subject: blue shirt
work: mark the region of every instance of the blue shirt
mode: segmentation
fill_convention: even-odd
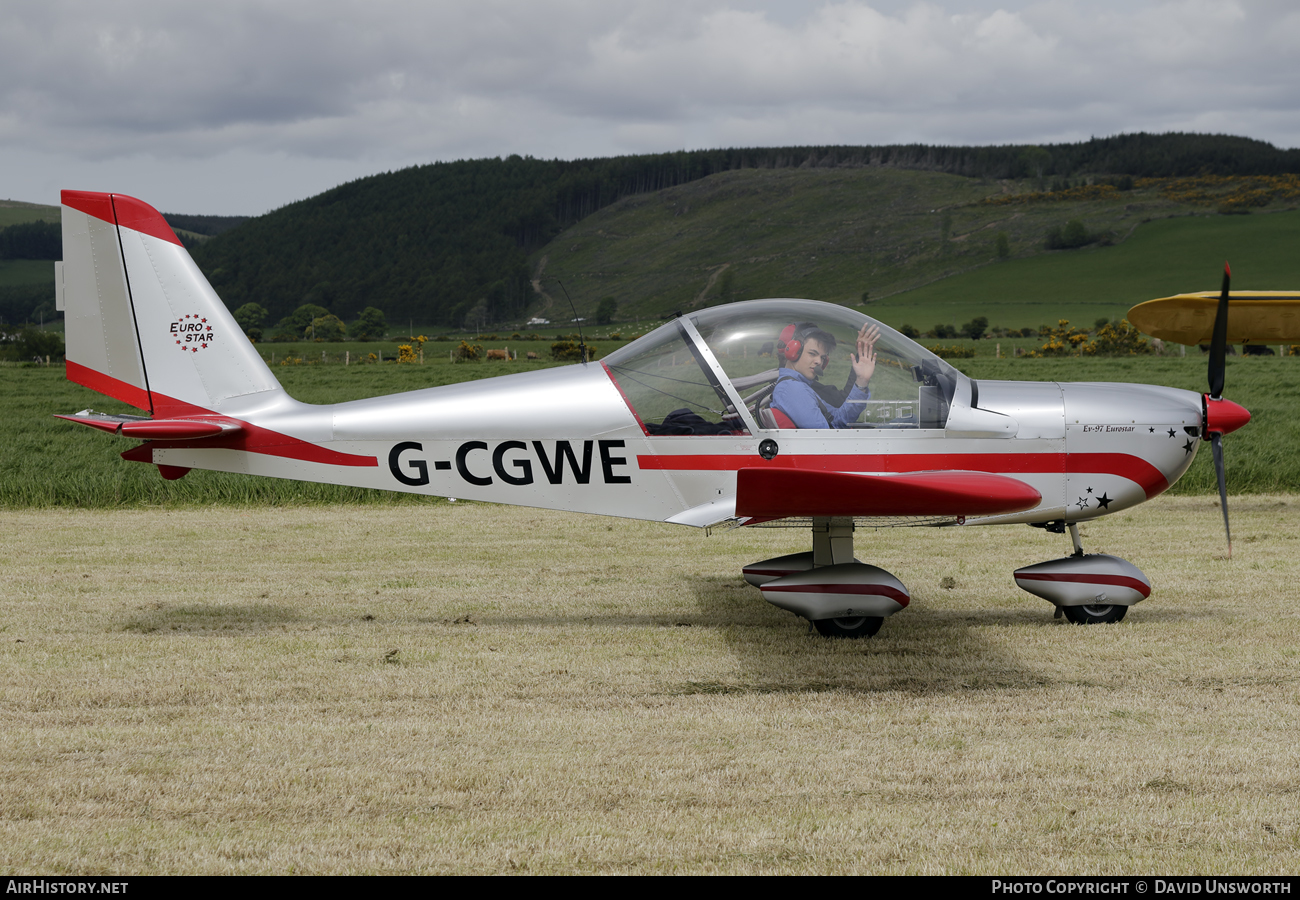
[[[861,389],[855,384],[840,407],[833,407],[820,398],[812,386],[813,382],[793,369],[783,369],[773,392],[771,404],[791,419],[797,428],[846,428],[858,420],[863,410],[863,404],[870,396],[870,391]]]

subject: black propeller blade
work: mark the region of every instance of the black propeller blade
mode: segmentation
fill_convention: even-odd
[[[1222,435],[1217,432],[1211,434],[1211,447],[1215,466],[1223,516],[1228,545],[1228,558],[1232,557],[1232,546],[1226,496],[1226,484],[1222,445]]]
[[[1210,396],[1216,401],[1222,397],[1226,364],[1227,327],[1228,321],[1229,290],[1231,274],[1229,265],[1225,262],[1224,273],[1221,294],[1215,320],[1210,347],[1209,372],[1209,382]]]
[[[1222,398],[1225,376],[1229,294],[1231,274],[1229,265],[1225,262],[1223,281],[1210,347],[1208,374],[1210,400],[1217,401]],[[1213,459],[1215,467],[1228,546],[1228,557],[1233,556],[1226,495],[1226,479],[1220,431],[1210,433]],[[1205,427],[1209,427],[1208,403]]]

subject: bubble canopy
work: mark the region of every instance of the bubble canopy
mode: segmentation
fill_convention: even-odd
[[[850,429],[943,429],[960,373],[937,356],[896,331],[859,312],[841,306],[809,300],[773,299],[729,304],[678,317],[604,358],[603,362],[649,435],[734,435],[795,426],[772,396],[777,383],[799,379],[792,367],[802,353],[781,337],[815,339],[830,356],[822,375],[810,385],[817,397],[807,402],[827,411],[851,402],[851,412],[839,418]],[[876,367],[869,384],[869,399],[848,399],[855,380],[852,365],[858,334],[866,324],[879,328]]]

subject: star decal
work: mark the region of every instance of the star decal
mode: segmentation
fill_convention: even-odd
[[[1108,509],[1110,503],[1114,501],[1104,493],[1098,498],[1098,504],[1099,508]]]
[[[1088,500],[1081,496],[1078,500],[1077,505],[1080,509],[1084,508],[1088,508]]]
[[[1193,451],[1194,445],[1193,441],[1189,439],[1184,445],[1184,449],[1187,454],[1191,454]]]
[[[1152,425],[1149,429],[1150,434],[1151,433],[1154,433],[1155,429]]]
[[[1175,430],[1171,428],[1168,432],[1168,437],[1172,438],[1176,436],[1176,434]]]
[[[1085,491],[1089,494],[1093,493],[1093,489],[1092,487],[1088,487]]]

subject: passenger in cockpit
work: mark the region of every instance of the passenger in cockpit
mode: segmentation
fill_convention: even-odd
[[[782,331],[776,348],[782,367],[772,395],[771,407],[797,428],[843,428],[852,425],[861,416],[864,402],[870,397],[869,383],[876,365],[875,345],[880,333],[879,326],[869,322],[863,325],[857,336],[855,353],[849,354],[852,371],[851,388],[838,406],[824,398],[825,387],[818,383],[837,344],[835,337],[810,322],[789,325]],[[790,427],[778,417],[778,422],[784,427]]]

